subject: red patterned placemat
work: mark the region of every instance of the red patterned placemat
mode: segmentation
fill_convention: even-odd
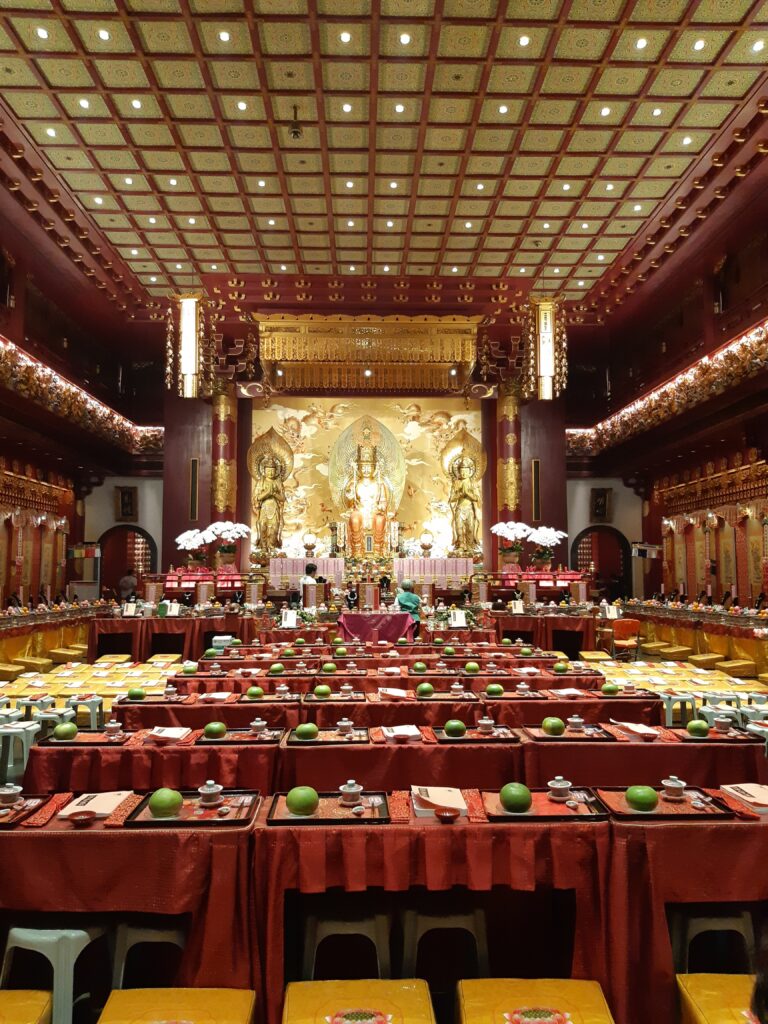
[[[656,730],[658,734],[657,740],[649,741],[644,740],[640,734],[633,735],[617,726],[610,724],[601,723],[602,728],[609,732],[621,741],[637,743],[652,742],[671,742],[676,743],[681,742],[679,737],[675,735],[673,731],[661,726],[652,726]]]
[[[720,742],[724,741],[731,742],[740,742],[759,743],[764,742],[760,737],[753,734],[732,730],[722,733],[711,727],[709,732],[705,737],[694,736],[687,732],[687,729],[674,729],[669,731],[674,733],[681,742]]]
[[[606,806],[616,815],[620,817],[647,818],[695,818],[710,817],[715,818],[725,816],[725,812],[718,806],[710,804],[697,808],[692,806],[691,802],[687,799],[676,801],[665,800],[660,796],[658,804],[653,811],[645,812],[639,811],[631,807],[626,801],[625,790],[612,790],[596,789],[597,794]]]
[[[73,799],[73,793],[60,793],[54,795],[34,814],[27,818],[21,823],[21,827],[41,827],[45,825],[62,809]]]
[[[123,826],[127,818],[132,812],[137,807],[141,804],[144,799],[142,795],[133,793],[129,796],[104,820],[103,825],[106,828],[115,828]]]
[[[469,822],[476,823],[487,823],[488,818],[484,808],[483,801],[479,790],[475,789],[462,789],[461,792],[467,806],[467,818]]]
[[[762,820],[764,816],[757,812],[753,811],[744,803],[737,799],[732,797],[730,794],[718,789],[704,789],[705,793],[710,796],[717,797],[742,819],[758,821]]]
[[[422,736],[422,742],[429,744],[436,744],[438,741],[431,727],[427,726],[420,726],[419,729]]]
[[[412,811],[409,791],[392,791],[388,799],[391,821],[394,823],[410,823]]]

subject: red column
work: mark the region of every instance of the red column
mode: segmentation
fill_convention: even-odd
[[[498,456],[497,437],[497,400],[492,398],[481,400],[481,442],[487,458],[487,468],[482,480],[482,537],[483,565],[487,568],[497,568],[497,540],[490,530],[491,526],[499,520],[498,514],[496,469]]]

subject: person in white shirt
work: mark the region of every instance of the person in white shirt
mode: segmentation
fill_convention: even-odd
[[[304,575],[299,580],[299,587],[302,587],[307,584],[312,584],[318,582],[316,578],[317,570],[317,566],[313,563],[309,563],[305,566]]]

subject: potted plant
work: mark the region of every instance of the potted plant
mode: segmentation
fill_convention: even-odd
[[[500,522],[491,527],[491,532],[499,537],[499,552],[501,564],[505,566],[506,570],[512,572],[522,570],[519,563],[523,548],[523,543],[529,536],[531,528],[524,523],[511,521],[509,522]]]
[[[531,567],[534,571],[543,572],[550,572],[555,547],[561,540],[567,537],[566,533],[550,527],[542,526],[529,530],[527,541],[535,546],[531,554]]]

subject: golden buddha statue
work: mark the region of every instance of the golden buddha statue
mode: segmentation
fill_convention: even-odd
[[[284,482],[293,470],[293,453],[288,444],[273,429],[255,439],[248,453],[248,468],[253,480],[252,499],[252,509],[254,514],[253,531],[257,551],[269,555],[279,552],[282,546],[282,533],[284,524],[286,499]]]
[[[452,535],[452,557],[472,557],[479,551],[481,544],[480,530],[481,518],[481,479],[487,464],[487,458],[479,442],[464,429],[457,433],[443,450],[441,458],[444,470],[450,481],[448,502],[451,513]]]
[[[391,494],[379,466],[376,446],[358,445],[357,456],[344,493],[346,506],[349,510],[348,525],[348,546],[352,557],[361,557],[365,552],[365,532],[371,532],[373,539],[373,555],[385,554],[387,525],[391,510]]]

